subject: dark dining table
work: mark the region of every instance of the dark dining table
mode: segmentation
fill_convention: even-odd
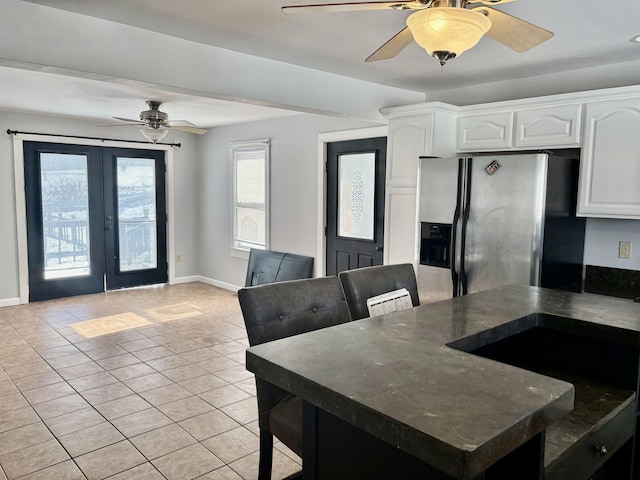
[[[251,347],[245,355],[248,371],[304,399],[303,429],[304,435],[303,474],[305,479],[412,478],[445,479],[532,479],[553,478],[553,467],[560,473],[570,462],[584,464],[575,445],[614,418],[634,425],[610,445],[610,451],[632,449],[637,411],[633,381],[620,380],[621,388],[612,392],[606,412],[566,441],[566,427],[558,427],[577,406],[575,381],[570,377],[537,371],[482,354],[484,348],[533,332],[544,332],[536,338],[549,339],[552,351],[539,350],[540,357],[592,368],[588,353],[593,347],[628,352],[610,361],[630,363],[637,385],[640,344],[640,308],[638,304],[598,296],[521,286],[510,286],[352,322]],[[585,469],[601,469],[608,458],[595,458]],[[522,340],[521,345],[538,355],[536,340]],[[622,460],[616,472],[629,470],[630,461]],[[594,367],[596,381],[586,383],[601,386],[598,365]],[[625,420],[632,414],[633,422]]]

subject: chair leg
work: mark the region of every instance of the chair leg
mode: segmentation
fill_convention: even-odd
[[[271,480],[273,449],[273,436],[270,432],[260,429],[259,464],[258,480]]]

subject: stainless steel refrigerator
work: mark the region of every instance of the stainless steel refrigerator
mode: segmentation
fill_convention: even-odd
[[[511,284],[521,284],[578,291],[581,287],[584,243],[585,219],[575,217],[579,158],[576,150],[555,152],[499,155],[485,154],[472,157],[446,158],[420,157],[419,208],[420,236],[417,275],[421,302],[426,303]]]

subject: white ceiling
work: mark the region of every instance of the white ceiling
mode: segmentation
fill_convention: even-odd
[[[532,50],[519,54],[487,38],[443,68],[415,44],[410,45],[394,59],[367,64],[363,60],[383,43],[404,27],[408,13],[394,10],[298,15],[283,15],[279,8],[284,5],[319,3],[295,0],[26,0],[31,3],[49,6],[222,48],[380,84],[424,93],[426,99],[438,100],[438,92],[459,88],[470,89],[478,85],[507,80],[520,80],[578,70],[581,77],[591,69],[610,73],[604,81],[600,73],[596,87],[640,83],[640,44],[631,43],[630,38],[640,33],[640,0],[520,0],[494,7],[555,32],[553,38]],[[161,91],[144,85],[101,81],[25,69],[0,67],[0,109],[29,111],[104,120],[114,116],[135,118],[144,107],[142,100],[156,98],[166,100],[165,109],[172,119],[185,119],[204,127],[208,127],[290,114],[285,110]],[[549,93],[572,91],[571,81],[553,88]],[[624,77],[616,78],[617,71],[625,72]]]
[[[165,90],[142,85],[122,84],[36,71],[4,67],[0,67],[0,110],[52,115],[84,119],[100,124],[118,124],[112,117],[121,117],[138,120],[140,110],[148,110],[145,100],[160,99],[165,103],[160,109],[169,115],[170,120],[186,120],[203,128],[234,124],[291,115],[298,112],[244,103],[232,102],[210,98],[169,92]]]

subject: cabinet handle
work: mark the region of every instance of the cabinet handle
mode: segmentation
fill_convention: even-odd
[[[596,446],[595,449],[598,454],[602,457],[605,457],[608,453],[607,447],[603,445],[601,446]]]

